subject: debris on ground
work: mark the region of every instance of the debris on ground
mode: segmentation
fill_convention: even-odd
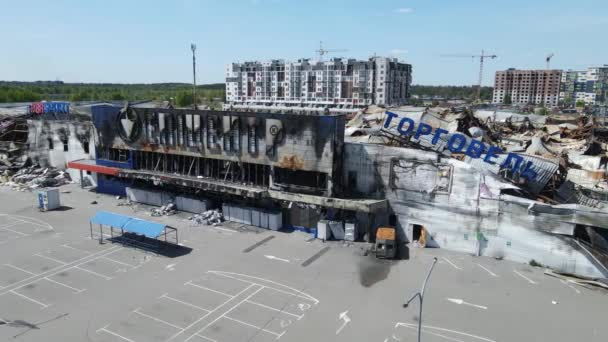
[[[155,208],[151,209],[151,216],[155,217],[162,216],[169,216],[173,215],[177,212],[175,203],[171,202],[165,205],[164,205],[159,208]]]
[[[37,165],[22,168],[11,176],[8,175],[8,171],[5,171],[2,178],[0,178],[0,184],[11,187],[15,190],[21,191],[32,190],[39,188],[50,187],[56,187],[67,184],[72,182],[70,175],[66,172],[53,167],[48,167],[44,168]]]
[[[215,226],[221,224],[223,217],[222,213],[217,209],[212,210],[208,210],[200,214],[197,214],[188,218],[197,224],[213,225]]]
[[[131,206],[135,203],[131,201],[131,200],[127,198],[125,201],[121,201],[117,203],[117,206]]]
[[[97,201],[94,201],[90,202],[90,204],[98,204],[98,202]]]
[[[596,288],[601,288],[608,291],[608,283],[603,281],[601,279],[597,279],[585,278],[561,272],[558,272],[548,269],[543,273],[545,274],[554,277],[572,284],[575,284],[589,289]]]

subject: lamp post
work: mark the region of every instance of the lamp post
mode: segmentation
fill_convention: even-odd
[[[418,329],[418,342],[421,342],[422,317],[422,311],[424,296],[426,285],[430,277],[432,271],[434,267],[437,262],[437,258],[435,256],[422,285],[421,291],[414,294],[402,307],[407,308],[412,301],[417,297],[419,298],[419,308]]]
[[[196,45],[193,43],[191,43],[192,58],[193,68],[193,107],[196,111],[197,108],[196,91],[196,61],[195,57]]]

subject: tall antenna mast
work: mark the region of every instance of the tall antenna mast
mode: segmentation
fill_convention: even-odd
[[[191,45],[192,56],[193,70],[193,107],[196,111],[197,107],[196,88],[196,60],[195,56],[196,46],[193,42]]]

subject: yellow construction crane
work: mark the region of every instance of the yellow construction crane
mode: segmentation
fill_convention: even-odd
[[[328,53],[339,52],[345,52],[349,50],[343,49],[324,49],[323,47],[323,43],[321,40],[320,42],[318,51],[317,49],[316,51],[319,56],[319,61],[321,61],[323,60],[323,56]]]
[[[443,57],[470,58],[474,59],[479,58],[480,64],[479,74],[478,79],[476,101],[481,103],[481,90],[483,74],[483,70],[484,60],[488,58],[493,60],[499,56],[491,54],[487,54],[483,49],[480,55],[455,54],[448,54],[440,55]]]

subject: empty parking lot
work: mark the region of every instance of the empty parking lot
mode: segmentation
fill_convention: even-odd
[[[362,246],[314,241],[304,234],[273,232],[228,223],[219,227],[195,226],[180,215],[155,219],[179,228],[183,245],[191,250],[178,256],[167,256],[121,244],[91,240],[88,235],[88,220],[98,209],[147,217],[143,208],[117,207],[115,198],[95,194],[71,187],[69,196],[64,195],[63,203],[74,209],[58,212],[37,212],[32,193],[14,193],[1,188],[0,199],[4,204],[0,221],[0,339],[24,341],[58,340],[65,341],[311,341],[414,341],[417,333],[417,304],[404,310],[403,301],[417,290],[433,257],[439,261],[426,291],[423,333],[426,341],[456,341],[569,340],[604,341],[608,331],[602,324],[608,301],[605,292],[589,289],[544,275],[543,269],[521,264],[430,249],[410,249],[410,261],[382,262],[363,256]],[[89,204],[94,198],[98,204]]]

